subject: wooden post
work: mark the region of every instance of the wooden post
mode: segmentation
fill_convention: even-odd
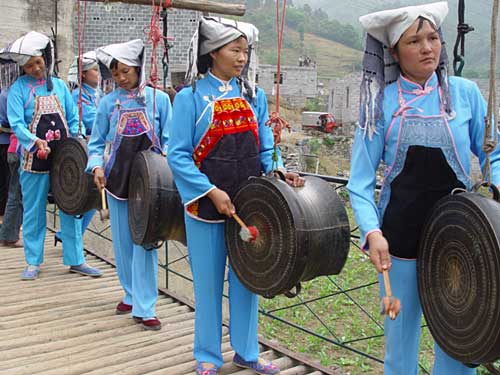
[[[241,16],[245,15],[246,8],[244,4],[236,4],[222,3],[209,0],[171,0],[170,7],[179,9],[194,10],[203,12],[207,12],[230,15]],[[152,0],[84,0],[84,1],[116,3],[117,2],[141,5],[152,5]],[[165,3],[165,0],[155,0],[156,4],[160,5]]]

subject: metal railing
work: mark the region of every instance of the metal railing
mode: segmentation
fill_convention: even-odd
[[[350,365],[357,361],[359,366],[377,366],[382,374],[383,354],[383,317],[379,311],[378,282],[375,271],[362,251],[352,251],[359,248],[359,235],[356,227],[352,225],[351,236],[351,250],[347,264],[339,275],[323,277],[307,283],[302,293],[291,299],[280,295],[272,300],[261,299],[259,311],[261,327],[265,326],[263,334],[266,338],[279,339],[284,336],[281,327],[290,330],[290,340],[297,342],[315,342],[311,350],[303,350],[293,347],[289,350],[302,351],[310,355],[316,347],[337,358],[334,362],[341,366],[344,361]],[[165,288],[182,297],[192,301],[192,279],[186,247],[180,243],[170,241],[164,245],[159,267],[164,272],[162,276]],[[349,203],[345,188],[348,179],[303,173],[302,175],[314,175],[325,180]],[[95,225],[87,230],[99,240],[105,239],[111,249],[110,229],[108,224]],[[432,353],[433,347],[428,336],[426,342],[421,345],[420,352]],[[419,362],[423,374],[430,374],[430,361]],[[57,213],[55,207],[47,211],[53,216],[52,227],[57,229]],[[347,313],[343,313],[340,322],[337,318],[339,305],[345,305]],[[364,263],[363,269],[357,271],[360,275],[353,275],[353,269]],[[422,325],[424,337],[429,334],[426,325]],[[331,362],[322,361],[325,365],[333,367]],[[359,324],[360,321],[362,326],[354,328],[349,325]],[[272,333],[274,325],[278,325],[277,332]],[[227,301],[226,292],[224,296]]]

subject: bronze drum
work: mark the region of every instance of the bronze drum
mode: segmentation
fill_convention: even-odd
[[[328,183],[318,177],[306,177],[305,187],[293,188],[283,181],[273,177],[257,177],[249,180],[237,193],[233,201],[238,214],[247,225],[255,226],[260,234],[255,242],[243,242],[239,236],[240,226],[233,220],[227,220],[225,228],[225,240],[231,266],[242,283],[254,293],[270,298],[283,293],[290,297],[296,295],[290,291],[296,288],[296,293],[300,292],[300,283],[322,275],[338,274],[342,269],[346,261],[350,244],[350,232],[348,219],[343,202]]]
[[[154,248],[156,243],[167,240],[176,240],[186,245],[186,235],[184,221],[184,210],[180,196],[174,183],[173,176],[165,156],[152,148],[138,153],[133,164],[129,184],[129,205],[128,209],[129,223],[133,242],[148,248]]]
[[[444,197],[435,205],[425,225],[420,243],[417,264],[419,294],[424,314],[433,337],[445,352],[461,362],[479,364],[493,362],[500,357],[500,208],[498,192],[494,187],[494,200],[475,192],[465,192]]]
[[[87,150],[87,145],[85,139],[67,138],[59,143],[53,152],[52,166],[50,171],[51,189],[55,203],[65,213],[69,215],[81,215],[91,209],[100,207],[100,194],[95,184],[94,184],[92,175],[85,172],[88,159]]]

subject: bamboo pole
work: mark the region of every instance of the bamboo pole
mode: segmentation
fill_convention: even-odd
[[[179,9],[194,10],[198,11],[230,15],[238,16],[242,16],[246,13],[246,8],[245,4],[233,4],[217,2],[209,0],[171,0],[170,7]],[[85,0],[83,1],[117,3],[117,2],[130,4],[145,5],[152,5],[152,0]],[[165,0],[154,0],[159,5],[163,4]]]

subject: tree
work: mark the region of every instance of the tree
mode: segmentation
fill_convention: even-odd
[[[247,2],[248,9],[257,9],[261,7],[262,3],[262,1],[260,0],[249,0],[245,1]]]

